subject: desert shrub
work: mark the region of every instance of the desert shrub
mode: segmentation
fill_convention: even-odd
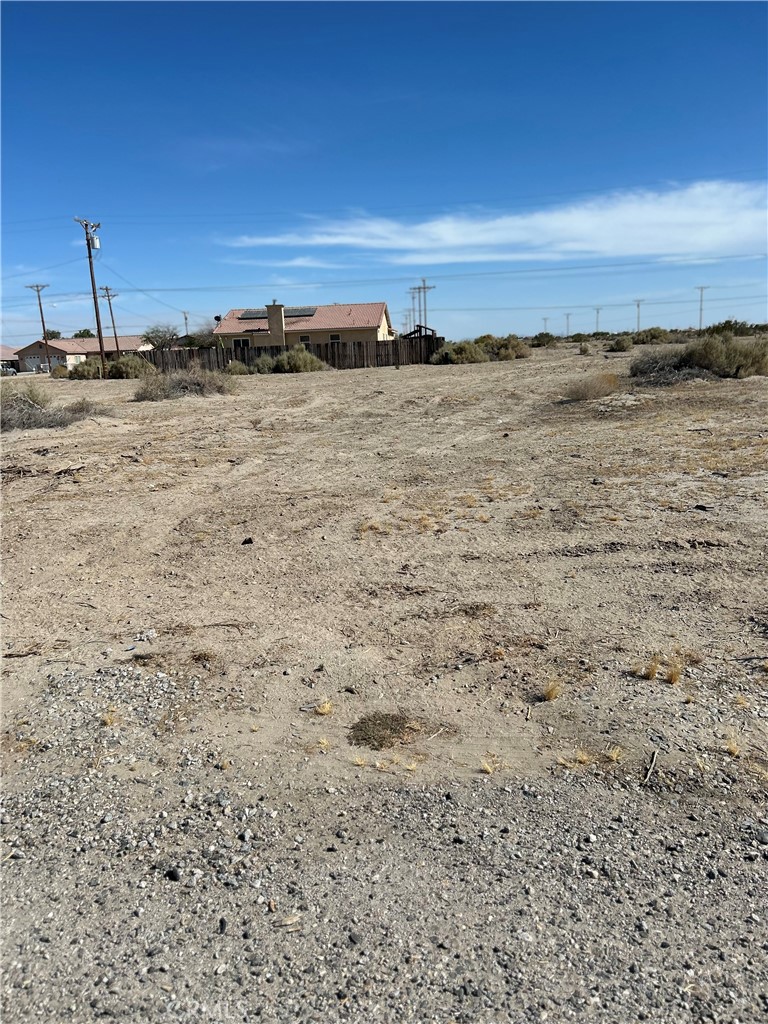
[[[632,342],[636,345],[658,344],[670,341],[670,335],[668,331],[659,327],[652,327],[636,333],[632,336]]]
[[[275,359],[272,372],[277,373],[296,373],[322,371],[331,369],[327,364],[305,349],[303,345],[298,345],[282,353]]]
[[[8,389],[4,394],[0,414],[0,429],[4,432],[16,429],[38,429],[64,427],[93,414],[99,410],[99,406],[87,399],[83,399],[68,406],[57,408],[50,408],[50,397],[33,381],[21,388]]]
[[[109,374],[109,379],[139,379],[146,376],[155,375],[158,371],[154,365],[138,355],[126,354],[108,364]]]
[[[464,364],[485,362],[489,361],[489,356],[479,345],[469,341],[445,344],[429,359],[432,364]]]
[[[580,343],[579,350],[579,354],[585,356],[593,354],[590,345],[584,341]]]
[[[85,380],[100,379],[102,375],[102,369],[100,359],[89,358],[76,364],[69,370],[69,379],[76,380]]]
[[[268,374],[273,372],[275,363],[275,359],[265,354],[263,354],[251,363],[251,369],[254,373],[261,374]]]
[[[515,341],[508,343],[497,351],[496,358],[500,361],[504,361],[516,359],[527,358],[532,355],[532,351],[530,347],[516,338]]]
[[[615,392],[619,386],[619,378],[613,373],[602,373],[592,377],[574,382],[567,387],[564,393],[564,397],[571,402],[585,401],[593,399],[605,397]]]
[[[67,379],[69,376],[69,369],[64,365],[58,364],[51,369],[50,376],[51,379]]]
[[[763,376],[768,375],[768,340],[738,341],[727,335],[722,337],[707,337],[689,344],[683,349],[645,355],[634,359],[630,368],[631,375],[649,378],[656,383],[670,383],[691,377],[712,375],[725,378],[741,378],[758,375]]]
[[[531,347],[548,347],[552,348],[557,347],[557,338],[549,332],[540,332],[531,338]]]
[[[580,345],[585,344],[589,342],[592,336],[579,332],[578,332],[571,335],[570,342],[576,343]]]
[[[758,375],[763,376],[768,375],[768,341],[738,341],[727,335],[720,337],[706,337],[687,346],[680,354],[682,368],[698,368],[706,370],[720,377],[733,378],[743,378]]]
[[[702,333],[707,334],[722,335],[727,333],[737,337],[744,337],[752,335],[760,325],[751,325],[744,321],[739,321],[731,319],[710,326],[704,329]]]
[[[234,392],[235,383],[223,373],[207,371],[195,368],[166,374],[157,374],[143,379],[134,396],[134,401],[156,401],[181,398],[187,396],[210,397],[217,394],[228,394]]]
[[[231,375],[248,375],[251,371],[248,366],[239,360],[233,359],[229,363],[226,368],[225,372]]]
[[[624,336],[616,337],[607,348],[607,351],[612,352],[626,352],[631,350],[633,346],[633,341],[631,337]]]

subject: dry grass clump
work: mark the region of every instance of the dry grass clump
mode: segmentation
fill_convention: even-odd
[[[677,685],[681,680],[684,670],[684,665],[679,659],[673,659],[668,665],[665,674],[665,681],[671,685]]]
[[[13,430],[40,429],[64,427],[105,410],[89,399],[81,399],[67,406],[56,408],[50,408],[50,396],[35,382],[30,382],[19,388],[9,388],[4,392],[0,414],[0,431],[5,432]]]
[[[558,679],[551,679],[543,686],[540,696],[540,702],[551,702],[559,698],[563,694],[564,690],[562,685]]]
[[[602,373],[592,377],[571,383],[565,390],[564,396],[567,401],[576,402],[606,397],[616,391],[619,386],[619,378],[613,373]]]
[[[225,374],[193,368],[186,370],[146,377],[139,386],[134,396],[134,401],[157,401],[180,398],[188,396],[209,397],[219,394],[231,394],[235,389],[235,382]]]

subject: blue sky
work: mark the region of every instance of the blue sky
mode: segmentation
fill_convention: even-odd
[[[731,317],[766,322],[767,10],[762,3],[402,3],[12,2],[2,3],[3,341],[16,348],[40,336],[35,297],[24,285],[43,282],[48,324],[67,334],[94,323],[82,230],[73,217],[102,222],[96,281],[119,293],[114,309],[121,333],[139,333],[151,323],[200,324],[239,306],[386,300],[398,329],[411,302],[408,288],[427,278],[431,326],[449,338],[544,329],[559,332],[594,329],[599,305],[601,329],[631,329],[640,297],[642,323],[681,326],[698,323],[698,285],[705,286],[705,322]]]

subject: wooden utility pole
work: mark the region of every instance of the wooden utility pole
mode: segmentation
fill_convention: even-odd
[[[427,311],[427,292],[430,290],[434,290],[436,286],[427,286],[425,278],[421,278],[422,283],[420,289],[423,295],[423,304],[424,326],[428,328]]]
[[[711,286],[694,286],[700,292],[699,299],[699,334],[701,334],[703,330],[704,295],[703,292]]]
[[[94,271],[92,251],[94,247],[100,249],[100,242],[94,232],[100,227],[99,223],[92,223],[82,218],[74,218],[84,229],[85,233],[95,315],[101,360],[103,379],[107,379],[107,372],[106,359],[97,290]]]
[[[109,309],[115,343],[117,357],[121,358],[118,335],[116,329],[112,306],[112,299],[119,296],[116,293],[112,292],[109,286],[103,286],[99,289],[104,295],[108,302]]]
[[[36,291],[37,295],[42,331],[42,338],[45,346],[46,360],[48,367],[48,372],[51,373],[51,362],[48,344],[47,331],[45,323],[41,298],[41,291],[49,285],[46,284],[33,284],[26,287]]]

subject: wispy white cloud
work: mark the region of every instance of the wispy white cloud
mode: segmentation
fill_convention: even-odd
[[[279,268],[304,268],[327,269],[348,269],[349,264],[328,261],[313,257],[297,257],[289,259],[278,259],[268,260],[244,258],[228,258],[219,260],[218,262],[230,265],[274,267]]]
[[[416,223],[363,215],[311,224],[310,228],[269,235],[242,235],[223,240],[221,244],[236,249],[271,246],[289,248],[336,248],[373,251],[385,262],[407,264],[589,258],[616,258],[639,256],[664,258],[721,256],[761,251],[765,248],[766,191],[764,184],[721,181],[704,181],[683,187],[671,185],[667,190],[615,192],[584,201],[518,214],[445,215]]]

